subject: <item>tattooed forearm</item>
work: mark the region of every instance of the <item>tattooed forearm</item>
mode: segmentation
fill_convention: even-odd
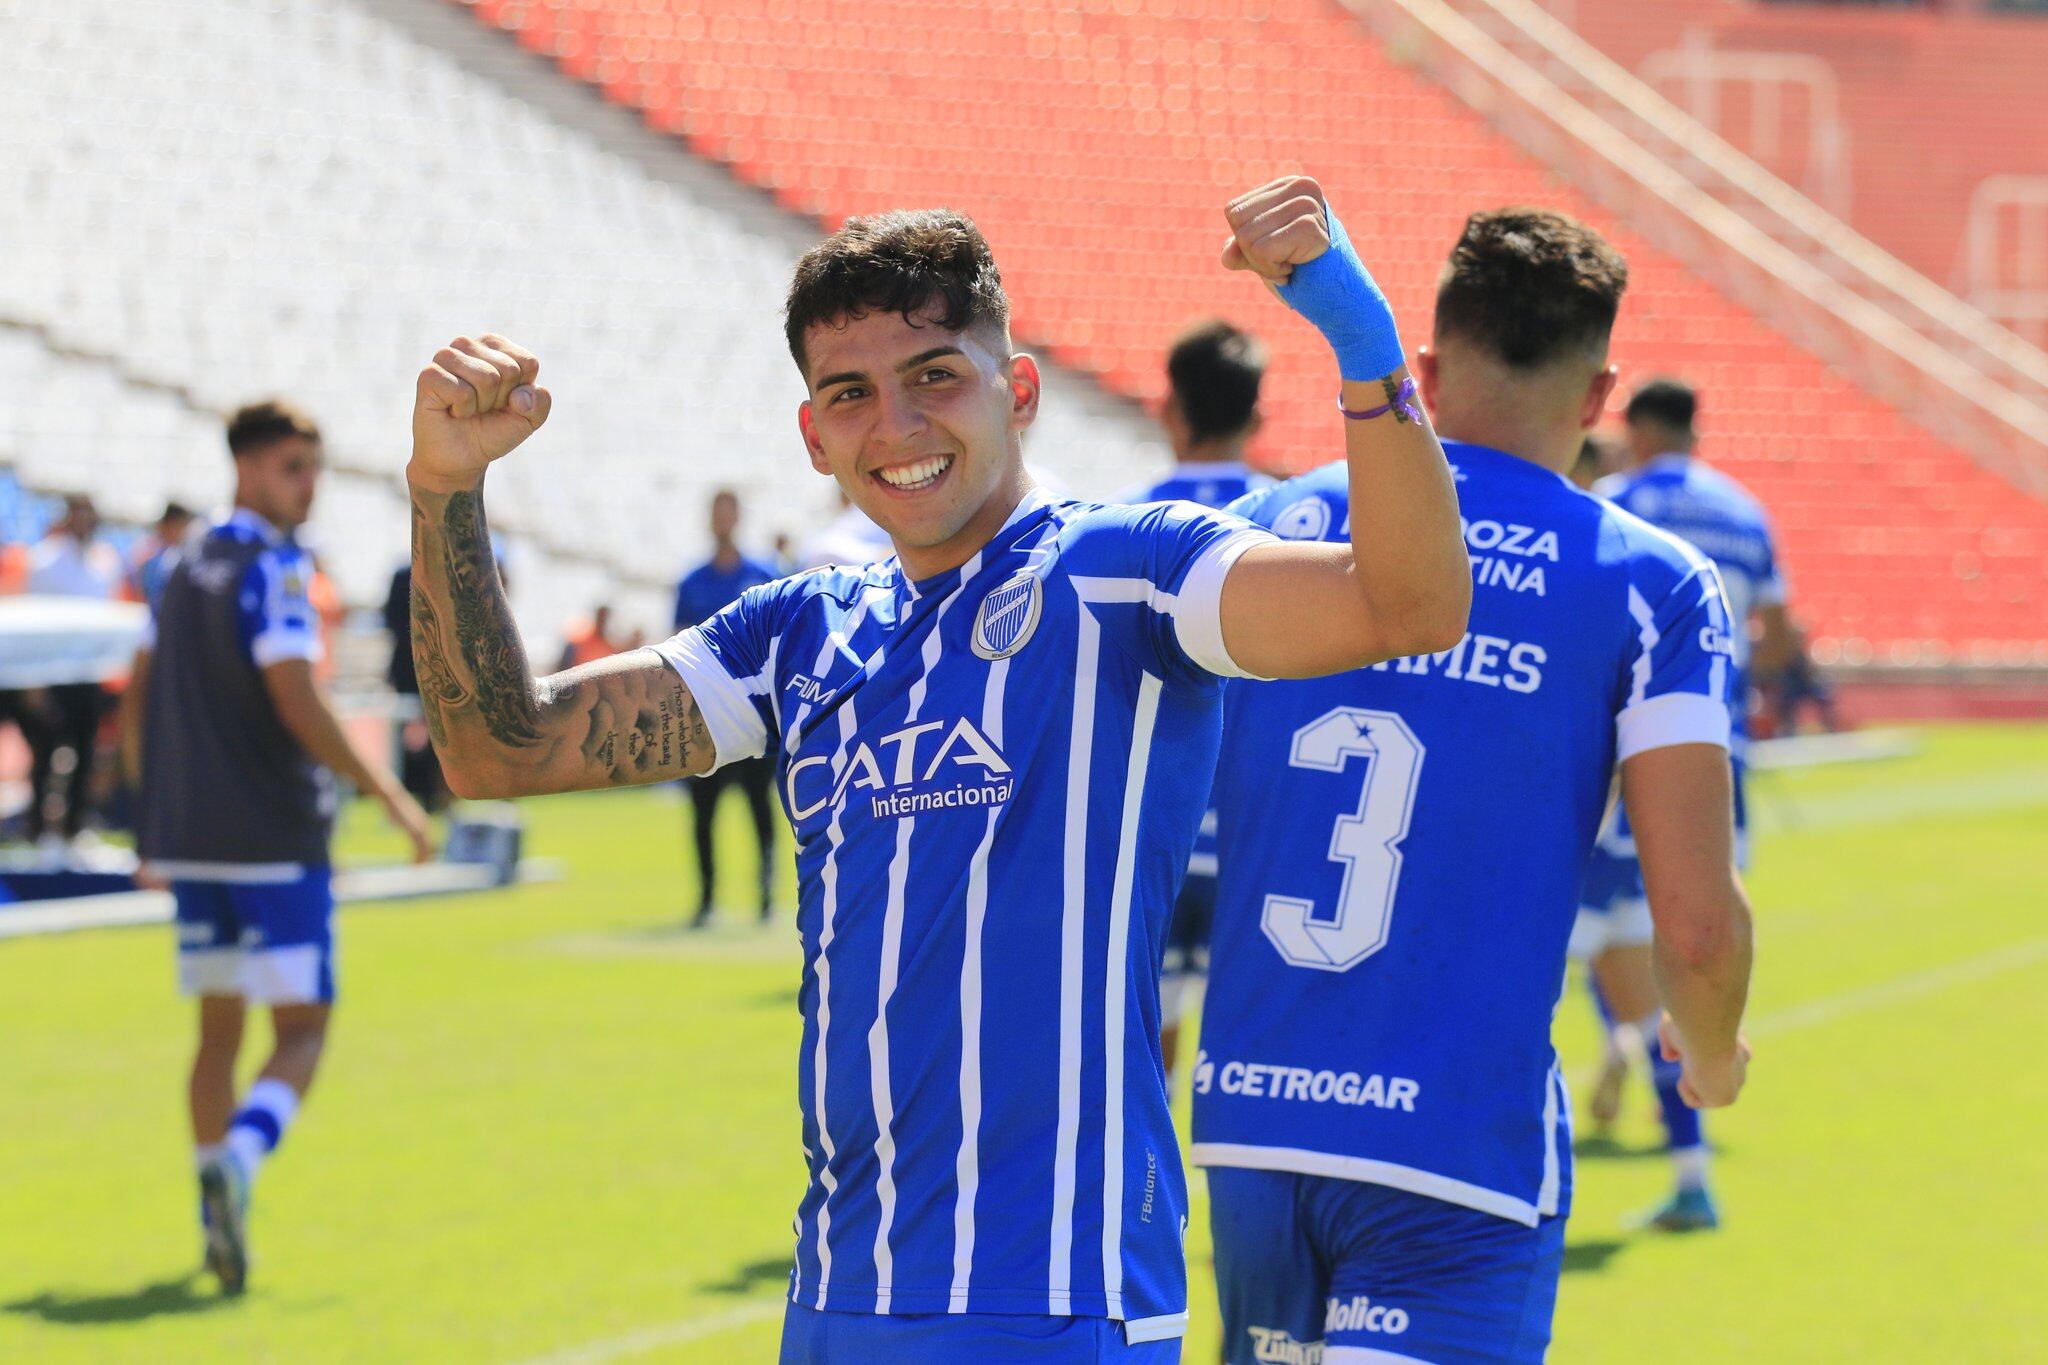
[[[468,794],[515,795],[662,780],[704,772],[715,759],[714,746],[700,709],[677,673],[651,651],[632,651],[538,680],[533,677],[496,568],[478,491],[432,494],[414,490],[412,637],[423,711],[452,783],[459,777]]]
[[[456,677],[447,659],[440,620],[431,599],[416,587],[412,593],[411,632],[419,697],[431,738],[437,749],[445,749],[448,742],[446,710],[470,702],[470,693]]]
[[[483,514],[480,493],[470,491],[451,494],[447,499],[441,528],[446,576],[451,599],[456,642],[473,684],[472,695],[479,717],[499,744],[524,748],[539,742],[537,701],[523,648],[500,582]]]
[[[1398,424],[1407,424],[1419,420],[1419,416],[1408,400],[1408,396],[1403,394],[1403,385],[1391,375],[1380,379],[1390,412]]]

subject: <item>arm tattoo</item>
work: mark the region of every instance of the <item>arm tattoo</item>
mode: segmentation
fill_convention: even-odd
[[[444,550],[444,567],[452,604],[455,641],[473,685],[470,701],[492,737],[505,747],[526,748],[540,742],[536,697],[517,629],[500,584],[479,494],[468,490],[449,495],[441,527]]]
[[[449,493],[436,507],[414,497],[411,632],[423,711],[436,746],[449,761],[448,745],[485,747],[471,754],[483,762],[512,762],[542,790],[639,783],[702,771],[715,759],[715,747],[700,709],[681,678],[666,666],[612,657],[537,681],[533,677],[499,578],[478,492]]]

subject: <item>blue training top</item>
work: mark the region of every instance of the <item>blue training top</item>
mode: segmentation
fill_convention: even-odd
[[[674,610],[673,629],[679,630],[701,623],[735,600],[749,588],[774,581],[779,575],[775,569],[762,562],[742,555],[730,570],[721,568],[714,559],[685,574],[678,583]]]
[[[1219,894],[1194,1091],[1194,1160],[1199,1164],[1284,1170],[1384,1184],[1531,1224],[1569,1205],[1569,1106],[1549,1034],[1584,869],[1617,761],[1651,748],[1689,742],[1727,743],[1732,646],[1725,603],[1713,566],[1689,547],[1529,461],[1488,448],[1447,441],[1476,585],[1468,634],[1455,648],[1319,680],[1231,683],[1216,791],[1220,830]],[[1338,463],[1249,498],[1238,510],[1294,539],[1340,540],[1348,535],[1347,473]]]
[[[798,1212],[792,1298],[818,1308],[881,1313],[981,1312],[1122,1318],[1131,1341],[1180,1336],[1187,1320],[1182,1246],[1187,1204],[1160,1061],[1157,982],[1163,934],[1201,814],[1221,723],[1221,676],[1236,672],[1222,644],[1219,595],[1230,564],[1267,533],[1190,503],[1108,507],[1034,497],[964,567],[912,583],[894,559],[862,568],[824,568],[749,590],[731,607],[658,647],[693,690],[722,763],[759,754],[779,735],[779,786],[797,838],[803,1032],[798,1091],[810,1185]]]

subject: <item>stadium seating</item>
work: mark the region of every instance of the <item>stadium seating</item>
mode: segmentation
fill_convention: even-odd
[[[2048,177],[2041,72],[2048,67],[2048,22],[2038,16],[1965,13],[1960,7],[1915,11],[1848,6],[1759,5],[1728,0],[1669,0],[1650,6],[1632,0],[1573,0],[1573,21],[1583,35],[1630,69],[1677,71],[1686,48],[1804,59],[1821,71],[1843,135],[1842,203],[1831,206],[1867,235],[1932,279],[1960,286],[1970,208],[1979,186],[1992,175]],[[1751,82],[1731,78],[1702,93],[1714,98],[1715,122],[1725,136],[1798,183],[1815,143],[1810,104],[1798,89],[1751,90]],[[1689,91],[1684,77],[1659,82],[1683,103]]]
[[[1224,196],[1278,172],[1307,167],[1326,179],[1413,336],[1422,330],[1436,270],[1466,211],[1513,200],[1554,203],[1591,219],[1629,253],[1635,276],[1616,357],[1631,376],[1670,370],[1693,378],[1705,391],[1706,454],[1752,485],[1777,514],[1798,593],[1831,658],[1911,662],[2048,660],[2048,513],[1844,380],[1555,180],[1450,95],[1411,73],[1336,6],[1315,0],[1017,0],[999,5],[937,6],[885,0],[470,0],[476,13],[800,211],[833,218],[914,201],[954,203],[978,216],[1005,262],[1025,336],[1140,399],[1158,396],[1158,350],[1189,313],[1222,312],[1273,336],[1278,356],[1266,457],[1296,467],[1325,457],[1340,438],[1328,409],[1333,370],[1310,335],[1239,280],[1214,270]]]
[[[324,424],[333,460],[364,477],[324,498],[314,527],[350,600],[376,601],[405,546],[405,516],[396,496],[414,374],[440,344],[463,331],[502,330],[540,353],[557,403],[550,431],[492,477],[494,520],[517,533],[513,572],[523,620],[547,633],[622,582],[641,620],[666,626],[665,586],[708,542],[703,509],[713,486],[734,485],[752,502],[751,534],[802,533],[831,510],[830,492],[804,460],[793,420],[801,388],[782,342],[778,304],[795,256],[816,230],[704,166],[680,183],[659,178],[343,0],[79,0],[79,4],[0,7],[10,75],[0,83],[0,159],[11,188],[0,200],[0,318],[33,330],[0,329],[0,436],[32,485],[92,487],[125,516],[150,516],[168,493],[203,502],[226,488],[217,423],[204,413],[268,391],[295,396]],[[1109,493],[1159,470],[1166,458],[1142,412],[1086,382],[1057,372],[1033,457],[1076,491]]]

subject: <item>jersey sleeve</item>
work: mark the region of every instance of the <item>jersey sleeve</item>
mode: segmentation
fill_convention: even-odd
[[[1628,595],[1634,635],[1627,653],[1627,694],[1617,716],[1617,763],[1651,749],[1698,742],[1729,747],[1731,691],[1735,657],[1728,604],[1719,575],[1711,563],[1697,556],[1676,565],[1656,564],[1654,571],[1632,574]]]
[[[1251,676],[1231,659],[1222,637],[1221,598],[1224,581],[1239,558],[1254,546],[1278,542],[1272,534],[1239,518],[1185,501],[1100,509],[1083,520],[1075,550],[1074,585],[1108,633],[1146,667],[1170,679],[1182,681]]]
[[[713,769],[766,753],[773,719],[772,699],[774,689],[773,666],[781,600],[774,584],[747,590],[738,599],[703,622],[688,627],[652,648],[680,675],[703,715],[715,749]]]
[[[249,563],[238,604],[245,643],[251,660],[261,669],[285,660],[319,661],[323,655],[318,614],[310,598],[312,566],[309,556],[295,546],[286,545],[263,551]]]

